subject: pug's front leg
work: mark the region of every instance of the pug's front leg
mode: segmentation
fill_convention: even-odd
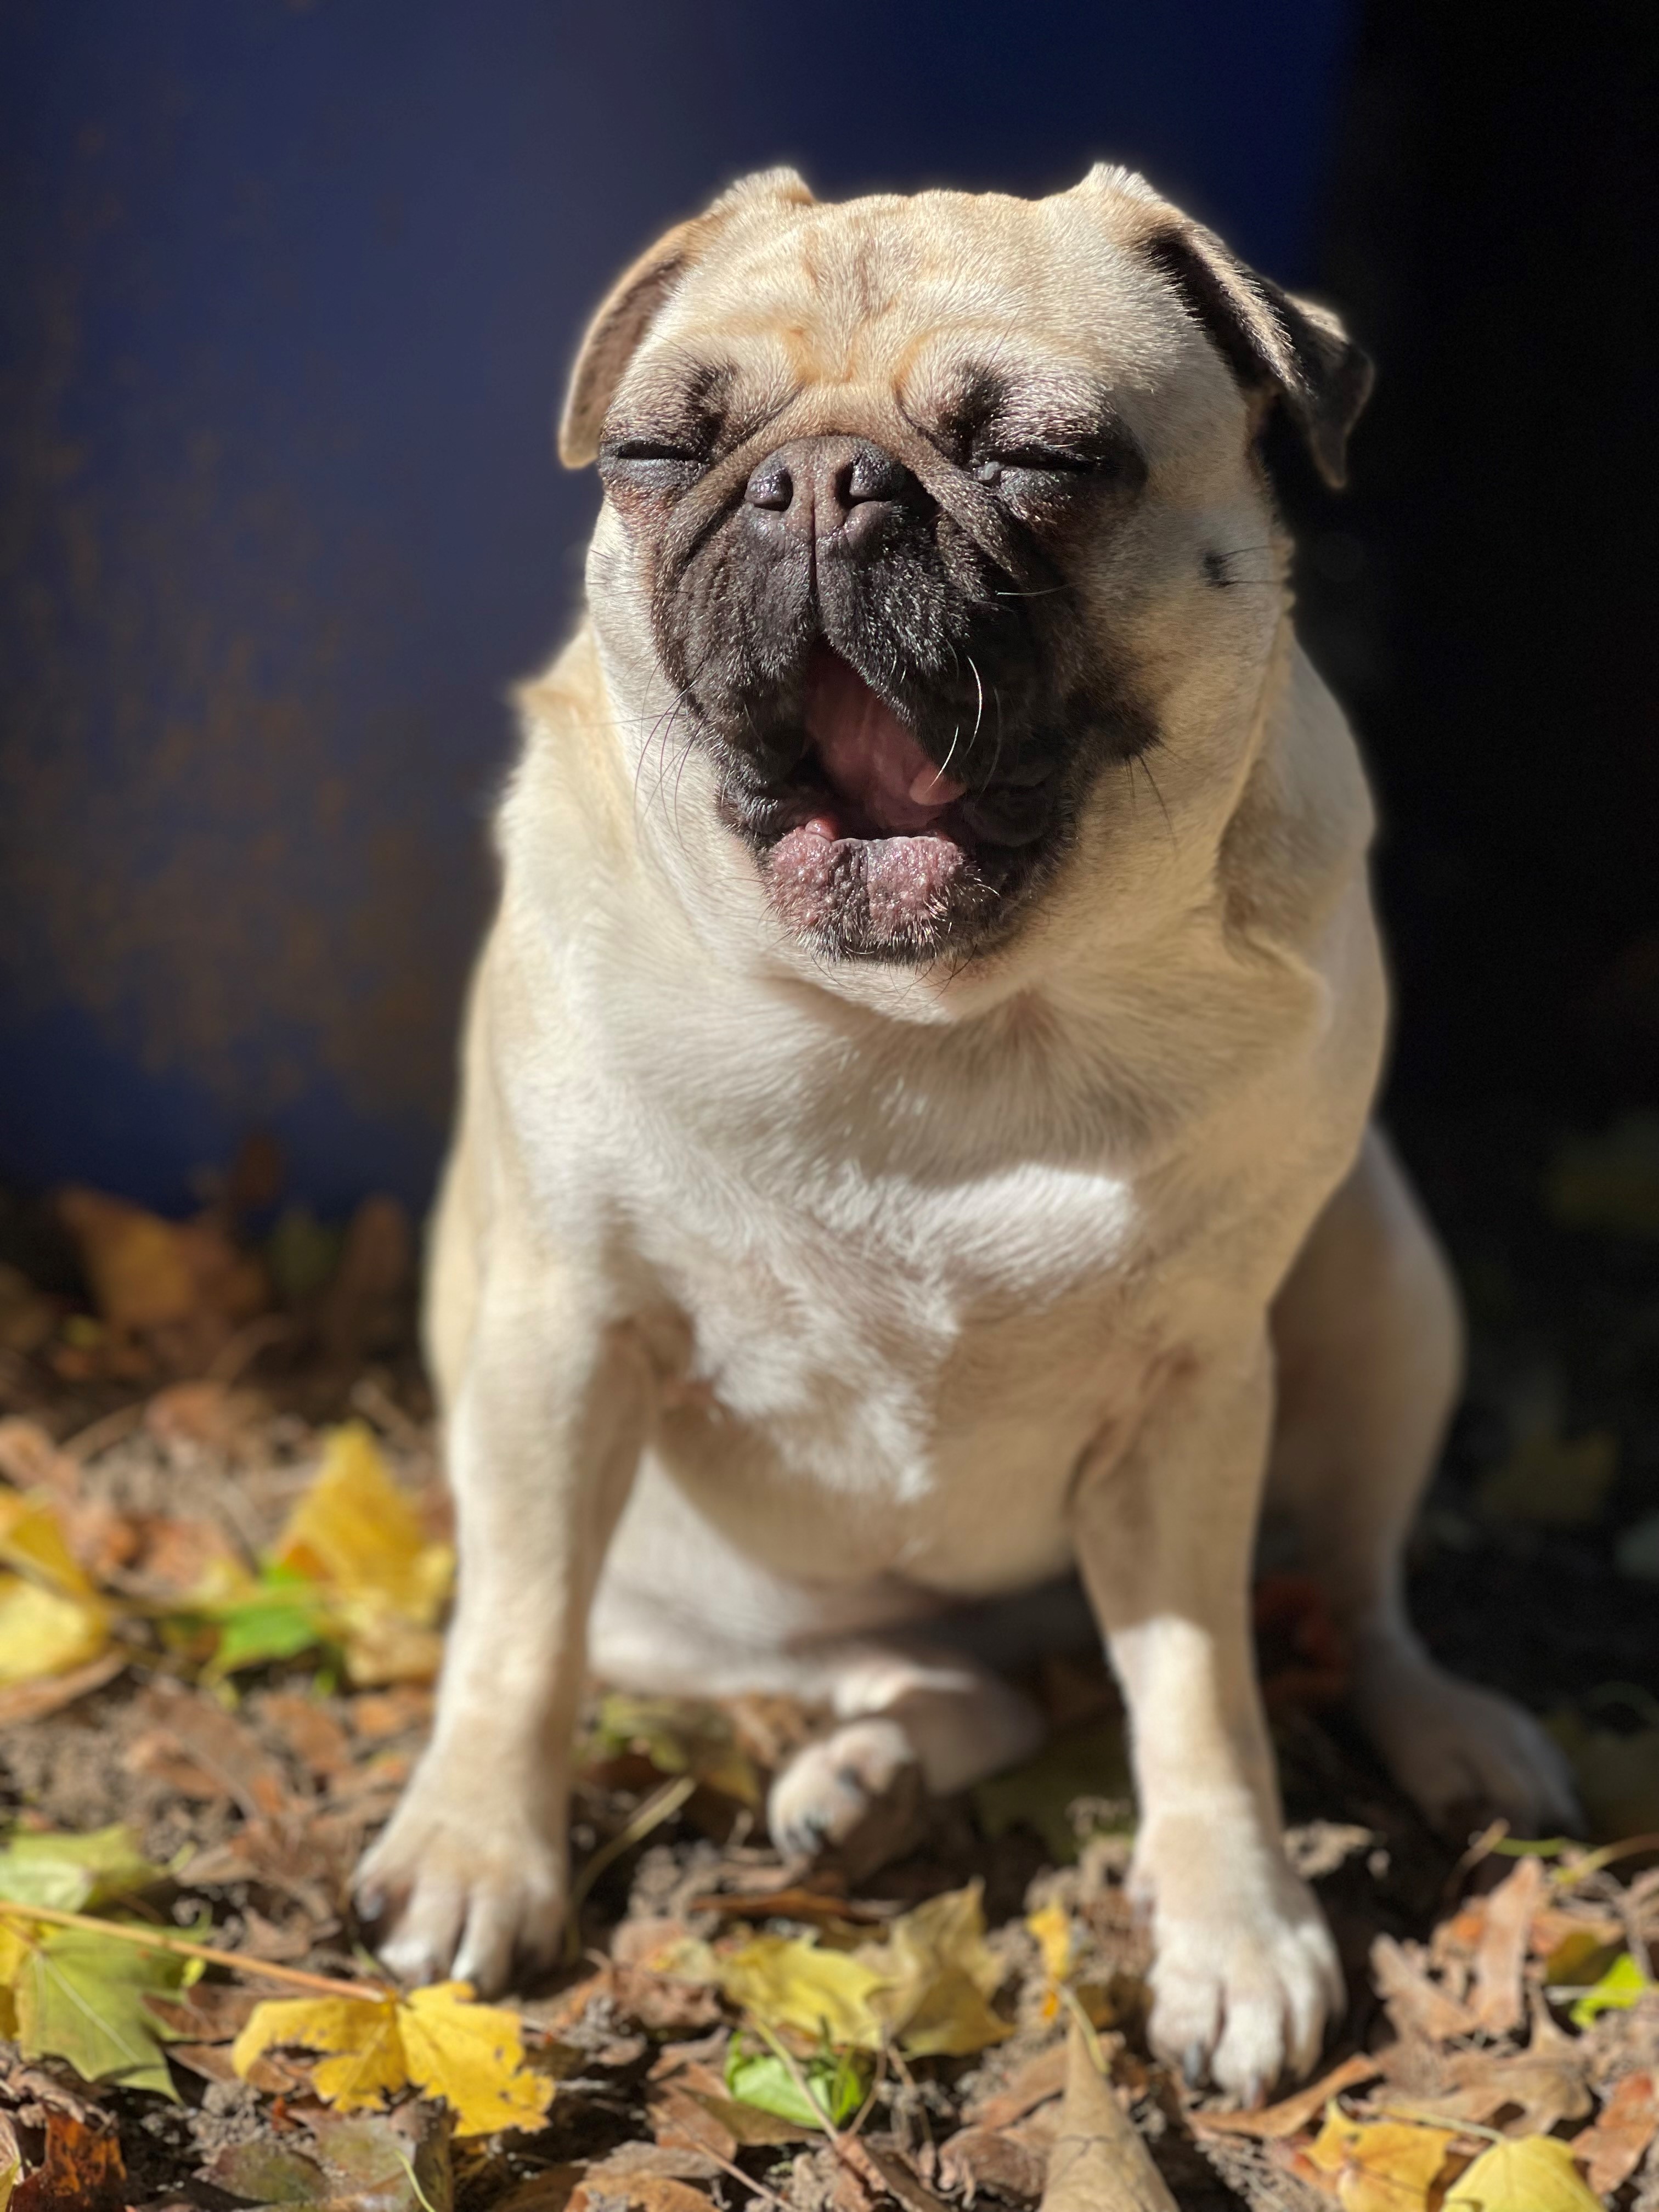
[[[1140,1817],[1131,1881],[1152,1911],[1155,1947],[1151,2039],[1164,2057],[1251,2103],[1285,2069],[1304,2074],[1317,2057],[1327,2021],[1344,2002],[1340,1966],[1318,1905],[1285,1860],[1276,1778],[1255,1680],[1249,1618],[1250,1562],[1272,1413],[1271,1356],[1265,1338],[1243,1348],[1192,1358],[1169,1381],[1127,1455],[1083,1473],[1074,1505],[1078,1558],[1126,1697]]]
[[[642,1345],[629,1327],[597,1323],[577,1285],[532,1252],[492,1243],[466,1361],[450,1418],[448,1454],[458,1516],[459,1595],[442,1670],[434,1736],[388,1827],[357,1871],[358,1909],[387,1929],[380,1954],[394,1973],[414,1981],[453,1973],[489,1994],[507,1986],[516,1961],[533,1969],[555,1955],[566,1905],[568,1801],[571,1748],[583,1678],[588,1609],[605,1550],[631,1483],[653,1402],[653,1376]]]

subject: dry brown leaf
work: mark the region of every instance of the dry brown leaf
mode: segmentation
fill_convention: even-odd
[[[290,1692],[267,1692],[256,1705],[261,1720],[275,1729],[300,1765],[325,1780],[350,1772],[355,1764],[349,1740],[343,1727],[325,1707],[309,1697]]]
[[[570,2212],[612,2212],[613,2206],[617,2212],[708,2212],[713,2201],[706,2192],[681,2179],[663,2176],[635,2174],[617,2179],[607,2177],[598,2191],[591,2191],[586,2182],[567,2200]]]
[[[1575,2158],[1584,2163],[1589,2188],[1599,2196],[1607,2199],[1635,2172],[1659,2128],[1659,2073],[1646,2069],[1626,2076],[1617,2086],[1594,2124],[1572,2140],[1570,2147]]]
[[[1179,2212],[1174,2199],[1109,2082],[1097,2070],[1085,2033],[1074,2018],[1068,2031],[1066,2087],[1050,2155],[1042,2212]]]
[[[41,2166],[20,2181],[11,2198],[9,2212],[122,2212],[127,2202],[126,2176],[118,2139],[106,2124],[95,2128],[62,2111],[47,2112],[45,2154]]]
[[[1530,1856],[1522,1857],[1505,1881],[1487,1896],[1485,1923],[1475,1955],[1470,2008],[1479,2026],[1493,2037],[1508,2034],[1527,2016],[1522,1978],[1533,1917],[1544,1901],[1548,1881],[1540,1859]]]
[[[1004,2130],[1039,2106],[1060,2096],[1065,2088],[1067,2071],[1067,2045],[1062,2039],[1024,2062],[1000,2089],[973,2100],[966,2106],[965,2116],[975,2126],[993,2130]]]
[[[1475,2033],[1479,2025],[1471,2011],[1435,1984],[1403,1946],[1389,1936],[1376,1937],[1370,1953],[1373,1981],[1398,2034],[1403,2039],[1420,2038],[1435,2044]]]
[[[128,1654],[120,1650],[109,1650],[83,1666],[61,1675],[0,1686],[0,1729],[42,1719],[112,1680],[128,1664]]]
[[[1194,2129],[1245,2136],[1261,2140],[1277,2140],[1292,2136],[1312,2121],[1331,2100],[1350,2088],[1375,2079],[1381,2069],[1376,2060],[1363,2053],[1346,2057],[1321,2080],[1286,2099],[1258,2111],[1224,2112],[1194,2111],[1188,2115]]]
[[[139,1771],[161,1771],[172,1785],[199,1796],[229,1798],[252,1820],[300,1809],[283,1773],[247,1726],[204,1695],[177,1685],[158,1682],[149,1686],[135,1703],[135,1717],[147,1728],[128,1755]]]
[[[942,2187],[972,2205],[979,2191],[989,2191],[996,2198],[1011,2197],[1022,2202],[1034,2202],[1041,2196],[1047,2176],[1048,2159],[1042,2150],[996,2127],[968,2126],[949,2139],[940,2153],[939,2172]]]
[[[199,1373],[228,1341],[237,1327],[267,1309],[270,1285],[259,1261],[238,1249],[221,1221],[205,1215],[188,1223],[174,1223],[96,1190],[70,1188],[59,1194],[58,1216],[76,1244],[100,1316],[118,1343],[137,1344],[174,1373]]]

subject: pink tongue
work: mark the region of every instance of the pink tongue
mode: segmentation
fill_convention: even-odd
[[[829,780],[838,793],[886,834],[912,835],[926,830],[966,787],[938,770],[907,726],[847,662],[825,649],[816,657],[808,681],[805,724]],[[831,824],[831,835],[844,834]]]

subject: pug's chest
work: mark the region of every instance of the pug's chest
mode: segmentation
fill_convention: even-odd
[[[986,1458],[1066,1466],[1088,1432],[1134,1396],[1152,1335],[1146,1289],[1152,1223],[1145,1196],[1130,1179],[1098,1168],[1027,1163],[969,1181],[930,1188],[917,1180],[824,1176],[787,1192],[750,1190],[738,1217],[684,1209],[659,1230],[658,1266],[691,1331],[684,1401],[699,1410],[709,1439],[736,1428],[779,1475],[900,1497],[929,1490]]]

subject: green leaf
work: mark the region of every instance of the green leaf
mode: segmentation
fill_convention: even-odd
[[[204,1679],[220,1679],[235,1670],[297,1656],[317,1646],[339,1640],[325,1596],[309,1579],[281,1565],[267,1565],[250,1589],[204,1610],[206,1617],[219,1626],[221,1641]]]
[[[1588,1991],[1573,2004],[1569,2015],[1574,2027],[1587,2027],[1603,2010],[1631,2008],[1652,1985],[1637,1962],[1628,1953],[1624,1953]]]
[[[16,2039],[26,2057],[56,2057],[64,2059],[88,2082],[107,2080],[177,2100],[161,2047],[173,2034],[143,2002],[148,1994],[172,1995],[198,1977],[200,1967],[175,1955],[156,1953],[85,1929],[25,1931],[13,1924],[4,1931]]]
[[[868,2084],[864,2069],[850,2051],[837,2054],[827,2045],[817,2053],[797,2064],[811,2095],[806,2094],[782,2057],[773,2051],[746,2049],[740,2034],[734,2037],[726,2059],[725,2082],[735,2099],[791,2122],[823,2130],[825,2113],[837,2128],[853,2118],[864,2102]]]
[[[168,1869],[149,1861],[138,1849],[130,1829],[123,1823],[78,1835],[15,1831],[0,1847],[0,1899],[70,1911],[94,1909],[113,1899],[131,1895],[167,1877]]]

